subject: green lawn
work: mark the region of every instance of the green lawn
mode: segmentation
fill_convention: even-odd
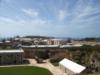
[[[31,67],[25,66],[23,67],[6,67],[0,68],[0,75],[52,75],[52,73],[46,69],[37,67]]]

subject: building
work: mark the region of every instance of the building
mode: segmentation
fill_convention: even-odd
[[[49,39],[47,42],[48,45],[60,45],[60,41],[62,40],[59,39]]]
[[[63,60],[59,62],[59,66],[62,71],[63,72],[67,74],[68,75],[76,75],[80,74],[84,69],[85,71],[85,67],[78,64],[69,60],[65,58]]]
[[[34,58],[36,56],[36,52],[39,51],[45,51],[49,52],[49,56],[51,57],[54,56],[59,53],[63,53],[67,51],[67,47],[63,46],[65,47],[57,45],[38,45],[24,46],[22,44],[22,48],[24,51],[25,58]]]
[[[59,52],[60,53],[62,53],[68,50],[68,48],[73,47],[79,47],[81,46],[73,45],[35,45],[25,46],[23,45],[21,46],[24,51],[25,58],[34,58],[36,56],[36,52],[39,51],[49,51],[50,55],[50,58],[53,54],[53,56]]]
[[[11,64],[19,64],[23,63],[23,55],[24,51],[22,50],[0,50],[0,65],[3,65],[8,64],[6,65]]]

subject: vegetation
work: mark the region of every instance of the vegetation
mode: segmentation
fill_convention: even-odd
[[[59,63],[58,62],[54,62],[53,64],[52,62],[52,65],[57,66],[59,66]]]
[[[80,74],[83,75],[100,75],[100,73],[91,73],[89,74]]]
[[[89,37],[81,39],[81,41],[94,41],[98,42],[99,41],[100,43],[100,38],[90,37],[92,38]]]
[[[100,61],[100,46],[99,45],[93,46],[85,45],[81,47],[77,47],[69,48],[69,52],[71,53],[71,59],[76,62],[87,67],[86,72],[90,73],[95,72],[99,72],[100,65],[99,67],[98,65]]]
[[[100,63],[99,64],[100,60],[100,46],[99,45],[93,46],[85,45],[81,47],[72,47],[68,48],[68,54],[66,55],[70,54],[69,55],[69,58],[68,57],[68,56],[66,58],[70,59],[71,60],[82,65],[86,66],[87,67],[85,72],[90,73],[95,72],[99,72],[100,70],[99,71],[100,66],[98,66]],[[62,59],[64,59],[60,56],[57,55],[51,59],[50,58],[50,62],[54,65],[57,66],[59,61]]]
[[[50,61],[52,63],[58,62],[62,60],[62,58],[51,58]]]
[[[65,57],[61,58],[63,57],[54,57],[50,59],[50,62],[55,66],[59,66],[59,62]]]
[[[46,50],[42,51],[41,49],[40,51],[36,51],[36,55],[38,58],[47,59],[49,58],[49,54],[47,53],[50,53]]]
[[[46,69],[37,67],[31,67],[25,66],[23,67],[1,67],[0,70],[0,75],[51,75],[53,74]]]

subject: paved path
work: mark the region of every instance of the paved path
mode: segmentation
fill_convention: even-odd
[[[51,64],[48,60],[44,61],[47,63],[43,63],[39,64],[33,59],[29,59],[29,60],[31,64],[30,65],[41,67],[45,68],[52,72],[53,75],[65,75],[64,73],[62,74],[62,71],[58,68],[60,67],[56,67]]]
[[[59,68],[60,67],[56,67],[52,65],[49,61],[50,60],[46,60],[45,63],[38,64],[35,60],[36,59],[28,59],[30,63],[31,64],[25,64],[21,65],[23,64],[19,65],[8,65],[0,66],[1,67],[9,67],[22,66],[35,66],[42,67],[47,69],[54,75],[67,75],[63,73],[62,72]]]

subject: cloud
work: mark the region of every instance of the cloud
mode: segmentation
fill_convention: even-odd
[[[66,14],[64,10],[59,10],[58,14],[58,18],[61,22],[62,21],[66,18]]]
[[[13,3],[11,2],[15,0],[1,0],[2,2],[10,4],[8,3]]]
[[[25,33],[29,34],[29,33],[34,35],[35,34],[45,34],[55,36],[79,36],[92,35],[97,33],[95,32],[100,32],[99,28],[100,28],[100,10],[100,6],[97,6],[97,4],[92,2],[93,0],[60,0],[56,1],[52,0],[48,1],[39,1],[35,0],[31,2],[32,1],[20,1],[20,3],[16,0],[14,6],[12,0],[7,0],[12,2],[12,4],[10,4],[9,5],[10,6],[4,6],[7,5],[8,5],[7,2],[6,1],[4,5],[3,7],[2,5],[2,10],[0,8],[0,11],[2,11],[0,14],[0,16],[8,16],[6,17],[0,17],[0,26],[1,24],[0,30],[7,32],[5,28],[9,28],[17,31],[15,33],[18,31],[21,33]],[[5,12],[9,12],[7,15]],[[17,20],[16,17],[16,16],[18,16]],[[13,32],[12,30],[10,33]],[[93,33],[93,34],[90,33],[94,32]],[[4,14],[2,13],[4,12]]]
[[[13,19],[6,17],[0,17],[0,21],[11,23],[14,23],[15,21]]]
[[[0,17],[0,22],[3,23],[11,24],[12,26],[12,24],[15,25],[20,25],[18,26],[23,25],[25,26],[26,24],[28,26],[31,25],[29,26],[41,25],[45,24],[47,21],[42,19],[37,18],[39,19],[27,19],[29,20],[23,19],[14,19],[7,17]],[[24,25],[24,24],[25,24],[25,25]]]
[[[34,9],[29,8],[27,9],[23,9],[22,12],[23,12],[27,15],[26,18],[27,16],[32,17],[27,19],[27,21],[25,18],[23,24],[35,27],[38,27],[35,29],[42,27],[42,28],[45,27],[45,26],[48,22],[50,20],[45,19],[42,17],[40,17],[39,12]],[[22,20],[21,18],[20,22]]]
[[[78,25],[80,26],[83,25],[82,27],[89,24],[90,23],[91,24],[95,22],[96,19],[98,21],[98,19],[100,16],[96,15],[100,13],[100,8],[96,6],[95,6],[92,4],[92,1],[90,0],[89,1],[86,1],[86,0],[78,0],[78,2],[76,3],[76,6],[74,7],[73,13],[70,14],[72,15],[71,20],[70,20],[70,25]],[[87,23],[87,24],[86,23]],[[83,25],[84,24],[84,25]]]
[[[40,13],[32,9],[23,9],[22,11],[26,14],[31,17],[38,17],[39,14]]]
[[[13,1],[11,0],[4,0],[7,2]]]

